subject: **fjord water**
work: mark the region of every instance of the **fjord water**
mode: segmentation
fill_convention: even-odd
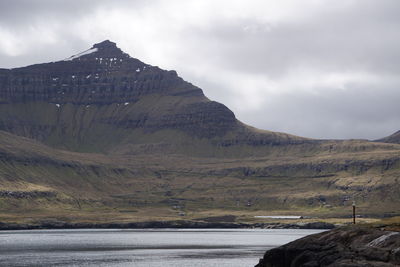
[[[123,230],[114,229],[106,230],[80,230],[46,230],[0,231],[0,266],[140,266],[231,266],[255,266],[266,250],[286,243],[310,234],[321,232],[321,230],[275,229],[179,229],[153,229]]]

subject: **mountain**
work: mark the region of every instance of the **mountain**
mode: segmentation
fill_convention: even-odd
[[[114,42],[104,41],[81,53],[60,61],[12,69],[0,69],[0,221],[25,223],[51,219],[63,221],[101,222],[157,220],[171,220],[182,217],[193,220],[231,215],[240,221],[255,221],[254,215],[293,214],[316,216],[346,216],[353,200],[357,201],[358,211],[365,215],[378,216],[398,214],[400,202],[400,145],[362,140],[317,140],[252,128],[238,121],[232,111],[222,104],[209,100],[201,89],[185,81],[174,71],[166,71],[131,57],[119,49]]]
[[[237,121],[232,111],[222,104],[207,99],[201,89],[181,79],[175,71],[167,71],[144,63],[121,51],[114,42],[104,41],[81,53],[61,61],[7,70],[0,70],[0,129],[18,135],[35,139],[54,147],[83,152],[107,152],[138,153],[158,151],[164,153],[169,152],[174,153],[189,150],[190,154],[197,150],[199,154],[213,154],[213,151],[208,151],[203,147],[228,147],[234,145],[246,145],[251,146],[302,143],[307,139],[286,134],[257,131]],[[206,141],[197,147],[193,139]]]
[[[393,134],[384,138],[377,140],[375,141],[379,142],[390,143],[395,143],[400,144],[400,131],[398,131]]]

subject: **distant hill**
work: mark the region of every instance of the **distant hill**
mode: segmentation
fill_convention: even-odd
[[[394,143],[400,144],[400,131],[398,131],[393,134],[387,137],[380,139],[376,140],[377,142]]]
[[[351,140],[318,140],[253,128],[238,121],[232,111],[222,104],[208,99],[201,89],[180,78],[175,71],[166,71],[131,57],[119,49],[114,42],[104,41],[81,53],[61,61],[11,69],[0,69],[0,222],[28,222],[46,220],[96,222],[159,220],[194,219],[232,215],[238,220],[255,222],[254,215],[275,214],[322,216],[347,216],[353,199],[357,202],[360,214],[375,216],[392,215],[400,212],[400,144]]]

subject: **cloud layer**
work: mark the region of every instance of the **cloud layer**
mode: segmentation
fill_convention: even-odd
[[[232,0],[192,0],[116,1],[96,0],[67,1],[59,0],[0,0],[0,67],[8,68],[62,59],[88,48],[94,43],[107,39],[113,40],[127,53],[146,62],[167,69],[176,69],[183,78],[201,87],[209,98],[223,103],[233,110],[238,118],[244,122],[260,128],[317,138],[362,138],[373,139],[385,136],[400,129],[400,49],[400,17],[397,12],[400,8],[400,2],[396,0],[351,0],[347,1],[309,0],[300,1],[292,0],[273,1],[259,0],[246,1]]]

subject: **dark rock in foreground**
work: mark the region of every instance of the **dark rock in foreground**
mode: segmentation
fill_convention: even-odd
[[[267,251],[256,267],[280,267],[286,266],[290,267],[303,266],[349,266],[400,266],[400,233],[375,229],[354,227],[346,227],[308,236],[292,242],[280,247]]]

